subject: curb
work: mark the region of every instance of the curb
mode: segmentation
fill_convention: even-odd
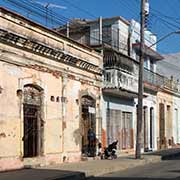
[[[172,154],[164,155],[160,158],[163,160],[169,160],[179,156],[180,154],[180,152],[179,152]]]
[[[142,159],[137,162],[133,162],[128,165],[125,164],[124,166],[120,166],[112,165],[106,168],[102,168],[100,171],[96,169],[97,170],[88,171],[83,172],[85,173],[86,177],[87,178],[98,176],[111,173],[119,171],[122,171],[133,168],[140,166],[143,166],[148,164],[161,162],[161,157],[159,156],[152,156],[150,157],[149,155],[149,158],[146,157]]]

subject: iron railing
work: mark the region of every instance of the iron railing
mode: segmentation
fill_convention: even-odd
[[[164,76],[160,75],[161,74],[154,73],[154,72],[144,68],[144,72],[143,81],[156,86],[161,87],[164,85]]]
[[[128,90],[132,89],[135,91],[139,91],[137,90],[138,82],[138,78],[137,78],[125,73],[125,72],[114,73],[114,71],[104,72],[104,73],[104,80],[103,87],[106,88],[123,88]],[[180,83],[159,74],[144,68],[144,74],[143,79],[144,83],[147,83],[157,87],[164,88],[168,89],[175,92],[180,92]]]
[[[173,80],[159,74],[153,72],[147,69],[144,69],[144,74],[143,78],[144,82],[146,82],[150,84],[154,85],[158,87],[166,88],[173,91],[178,92],[180,91],[180,86],[179,82]]]

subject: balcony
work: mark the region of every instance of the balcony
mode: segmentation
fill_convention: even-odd
[[[107,70],[104,72],[104,76],[103,91],[110,94],[115,95],[121,96],[129,98],[133,98],[137,97],[138,89],[138,77],[133,74],[129,74],[126,72],[121,71],[116,69],[110,69],[112,70]]]
[[[164,76],[160,75],[149,70],[144,68],[144,75],[143,80],[144,82],[158,87],[162,87],[164,84]]]
[[[166,77],[159,74],[153,72],[147,69],[144,69],[144,77],[143,82],[144,80],[145,87],[149,87],[148,84],[152,86],[157,87],[163,88],[176,92],[180,92],[180,86],[179,82],[174,81],[173,79],[169,79]]]

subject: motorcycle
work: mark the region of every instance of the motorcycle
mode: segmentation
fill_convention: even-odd
[[[107,148],[105,148],[103,155],[104,153],[104,159],[116,159],[117,157],[116,150],[117,152],[117,145],[118,141],[114,141],[113,143],[109,144]]]

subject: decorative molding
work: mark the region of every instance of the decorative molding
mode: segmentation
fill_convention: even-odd
[[[34,41],[27,38],[13,33],[6,30],[0,29],[0,40],[1,42],[11,44],[16,46],[17,47],[22,48],[26,50],[31,51],[39,55],[45,56],[52,59],[62,63],[68,64],[68,65],[82,69],[99,75],[102,75],[102,69],[97,66],[79,58],[65,52],[59,49],[55,49],[48,46],[48,45],[37,42]]]

